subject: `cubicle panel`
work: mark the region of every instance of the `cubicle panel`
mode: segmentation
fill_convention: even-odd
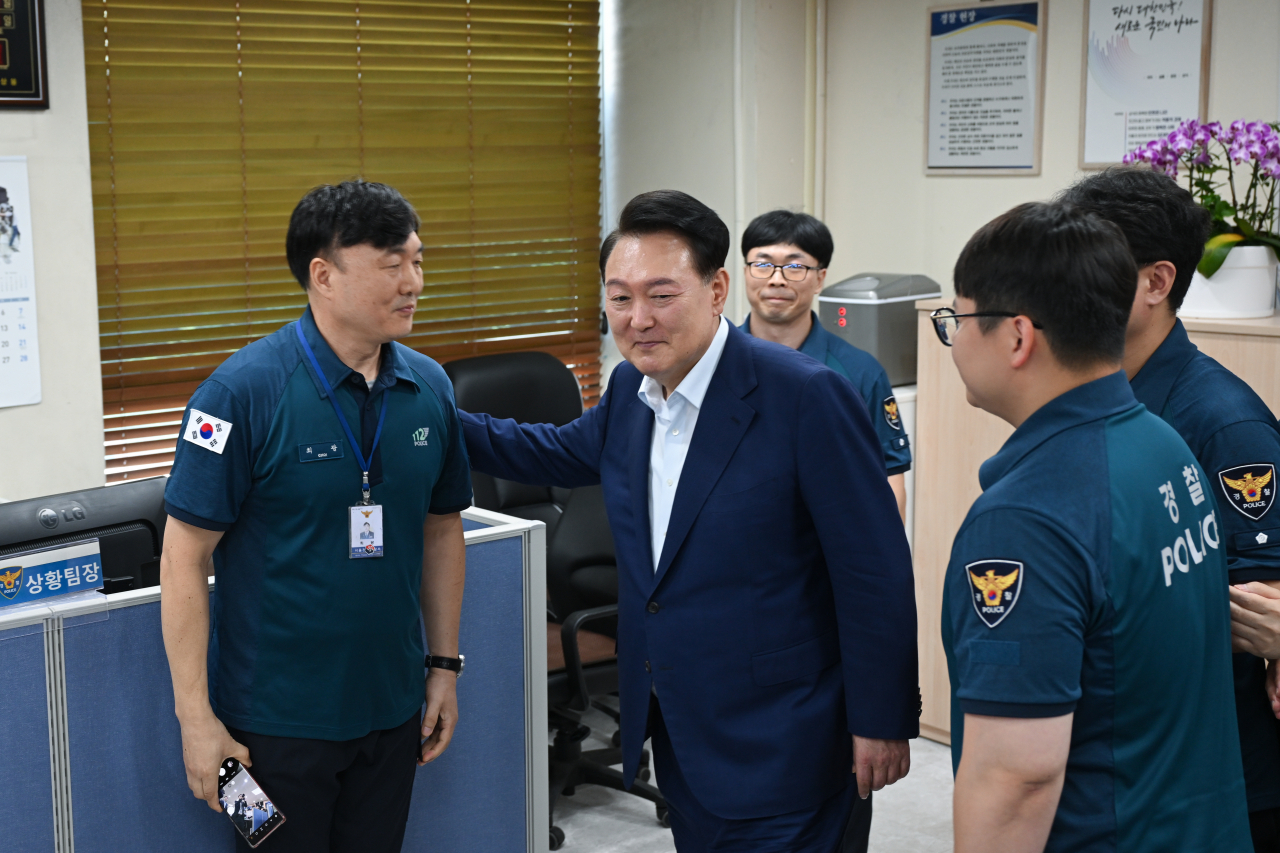
[[[527,853],[527,807],[524,564],[523,537],[518,534],[507,538],[467,545],[467,571],[459,645],[466,658],[466,672],[458,681],[459,727],[448,750],[436,761],[418,770],[404,848],[405,853],[448,851],[483,851],[487,853]]]
[[[7,850],[41,853],[54,850],[55,844],[43,628],[35,626],[0,632],[0,792],[0,811],[4,816],[0,837],[0,847]]]
[[[174,713],[172,687],[162,639],[159,600],[112,609],[108,619],[64,630],[72,812],[76,853],[118,853],[125,850],[154,851],[181,850],[185,853],[231,853],[234,849],[234,830],[226,818],[192,796],[185,779],[180,732]]]

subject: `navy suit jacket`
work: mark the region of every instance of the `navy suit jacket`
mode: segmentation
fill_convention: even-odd
[[[848,380],[794,350],[750,337],[733,327],[705,397],[678,485],[668,531],[656,574],[651,549],[648,491],[653,412],[636,396],[642,377],[630,363],[618,366],[600,403],[564,427],[524,424],[461,412],[471,465],[479,471],[524,483],[573,487],[602,483],[617,554],[619,578],[618,642],[624,778],[634,780],[645,735],[651,688],[655,687],[665,724],[687,783],[702,805],[721,818],[752,818],[811,808],[849,783],[852,733],[870,738],[903,739],[918,736],[919,704],[914,586],[909,549],[866,406]]]

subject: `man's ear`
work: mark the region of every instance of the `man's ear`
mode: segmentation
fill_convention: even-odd
[[[326,296],[332,292],[332,284],[331,274],[333,270],[333,264],[324,258],[318,256],[312,258],[309,266],[310,278],[310,285],[309,290],[317,291]]]
[[[717,316],[723,313],[730,285],[730,277],[727,269],[721,267],[713,276],[708,285],[712,290],[713,310]]]
[[[1147,306],[1153,307],[1167,301],[1177,273],[1176,266],[1171,262],[1162,260],[1143,267],[1139,271],[1139,286],[1144,292],[1139,294]]]
[[[1029,318],[1020,315],[1011,319],[1004,324],[1009,343],[1010,366],[1014,369],[1019,369],[1026,365],[1037,348],[1043,344],[1042,331],[1035,329]]]

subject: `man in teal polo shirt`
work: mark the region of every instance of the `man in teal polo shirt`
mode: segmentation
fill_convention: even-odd
[[[978,473],[983,490],[956,535],[944,585],[942,636],[950,676],[956,853],[1241,853],[1251,848],[1233,697],[1223,511],[1207,494],[1205,473],[1176,431],[1141,405],[1122,370],[1128,318],[1138,284],[1137,268],[1119,227],[1068,204],[1021,204],[978,230],[955,263],[955,307],[934,312],[936,334],[951,352],[970,404],[1009,422],[1016,431]]]
[[[423,283],[417,213],[397,191],[378,183],[346,182],[308,192],[293,213],[285,243],[290,269],[308,294],[309,307],[299,320],[237,352],[195,391],[186,413],[166,496],[168,519],[161,567],[163,624],[189,787],[218,811],[218,767],[228,756],[241,760],[287,820],[270,838],[272,851],[399,851],[416,768],[445,750],[457,720],[458,633],[465,558],[460,512],[471,502],[469,469],[450,383],[436,362],[393,341],[409,333]],[[211,633],[206,578],[211,558],[216,578]],[[430,650],[424,691],[423,625]]]
[[[796,349],[848,379],[859,392],[870,412],[883,454],[888,478],[904,521],[906,503],[905,476],[912,462],[909,442],[886,371],[872,355],[825,331],[811,307],[822,289],[833,250],[833,239],[826,225],[811,215],[784,210],[775,210],[756,217],[745,230],[741,242],[746,269],[746,293],[752,310],[740,328],[748,334]]]

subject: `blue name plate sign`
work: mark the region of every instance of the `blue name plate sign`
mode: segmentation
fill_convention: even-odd
[[[28,603],[41,599],[100,589],[104,586],[99,543],[97,538],[72,545],[0,557],[0,607]]]

